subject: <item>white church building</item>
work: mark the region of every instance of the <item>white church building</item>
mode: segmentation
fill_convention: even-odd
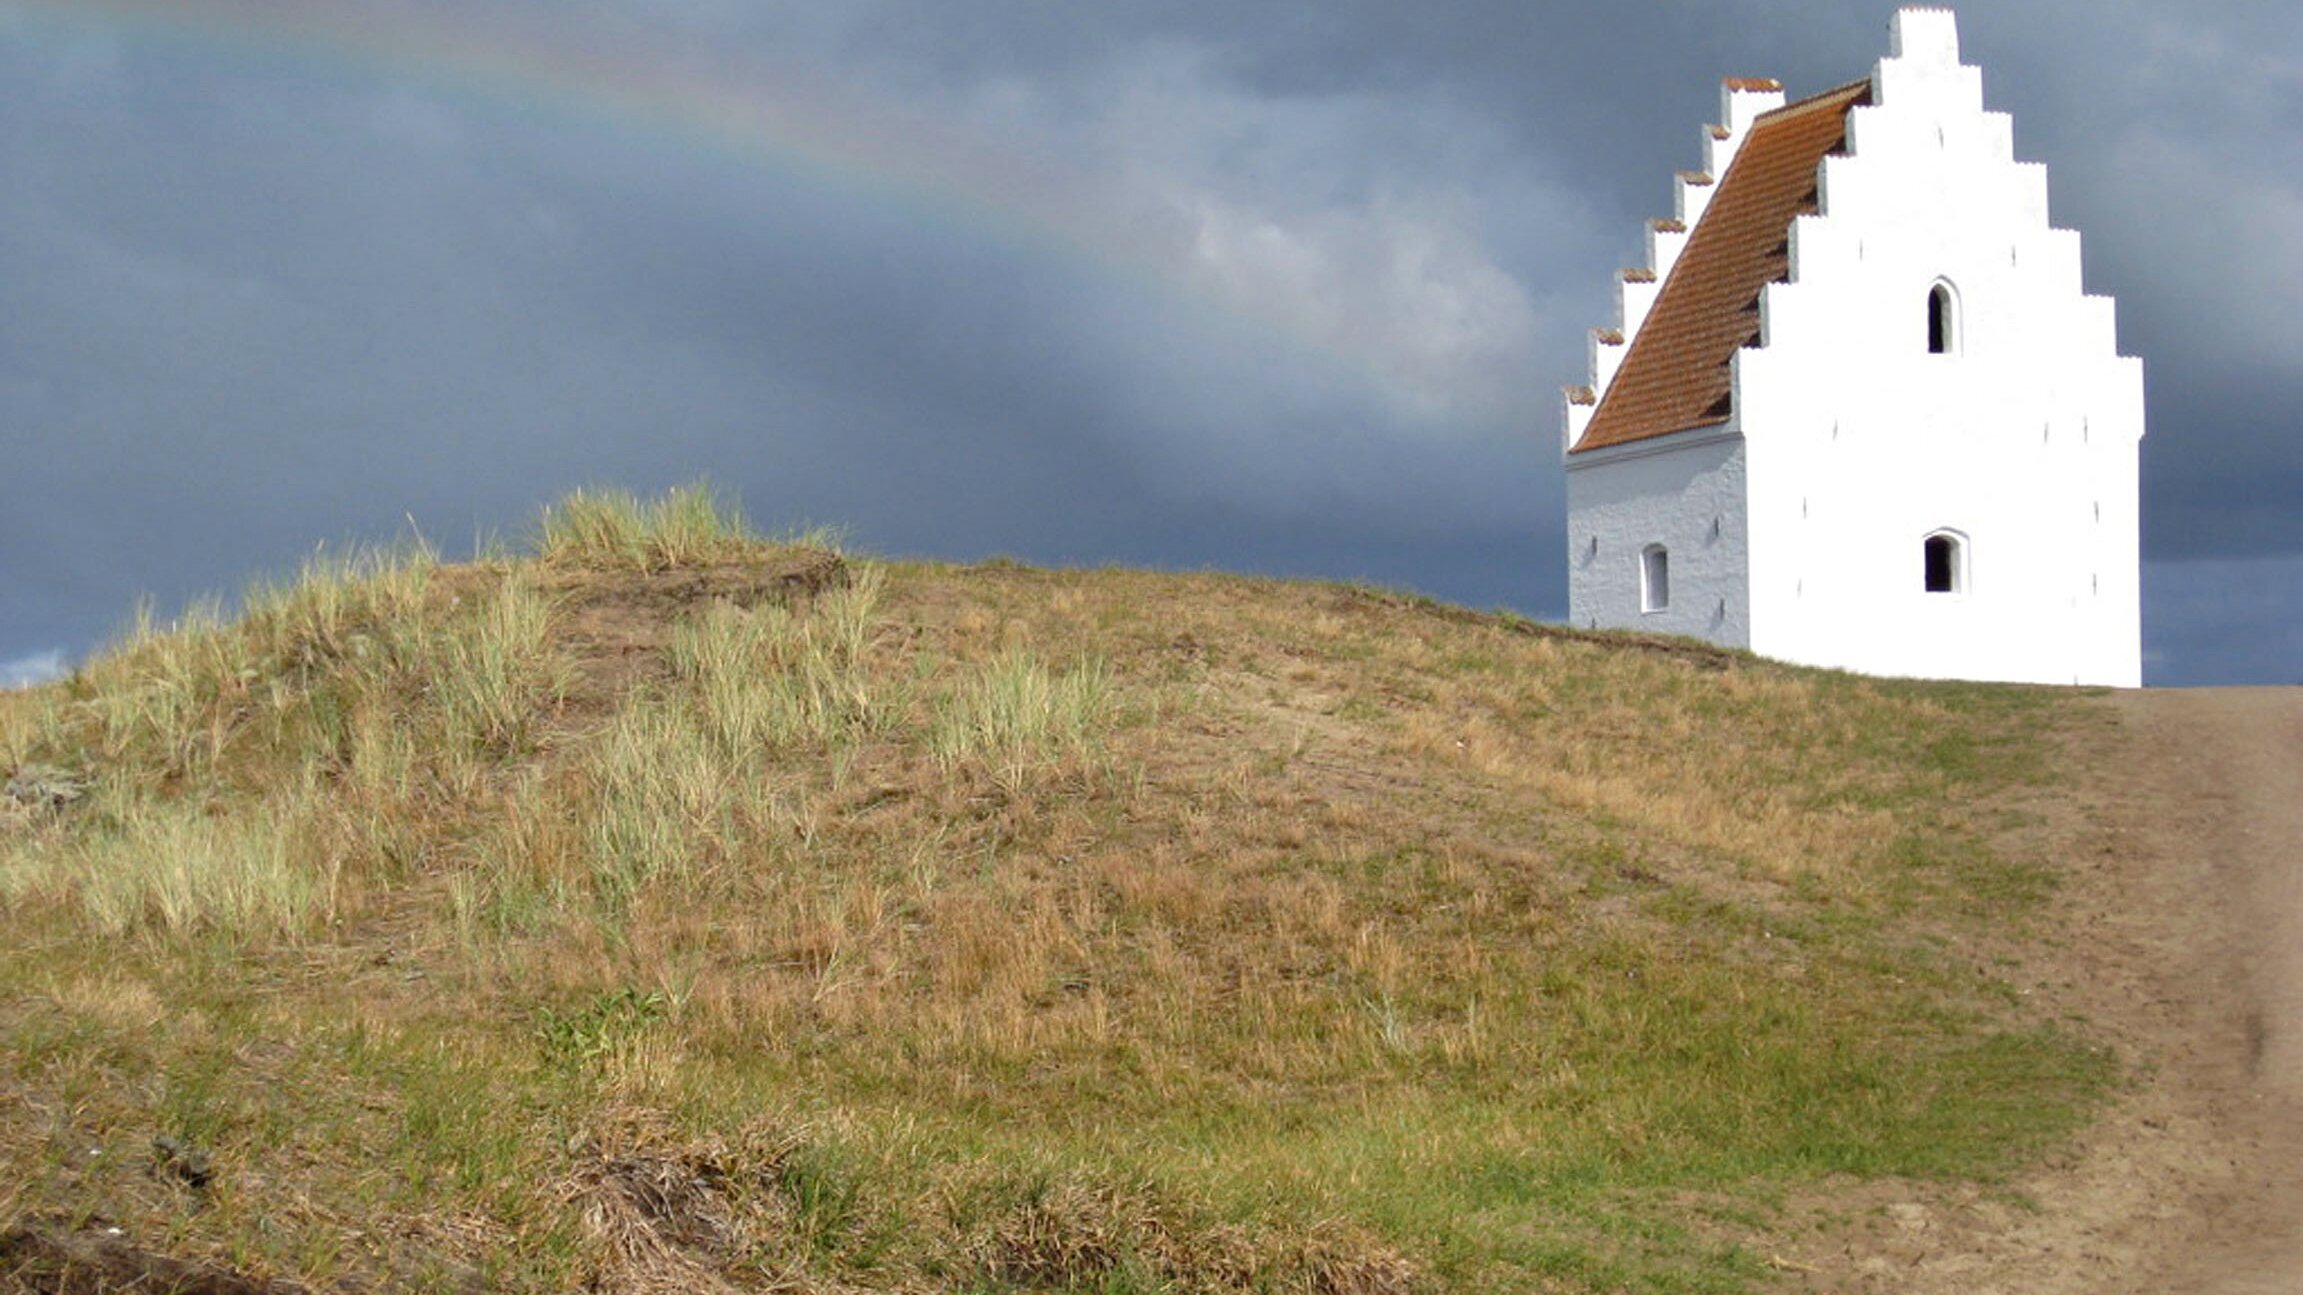
[[[2144,420],[2142,364],[2117,353],[2113,301],[2083,291],[2079,235],[2049,225],[2045,167],[2014,160],[2010,117],[1984,109],[1980,71],[1961,62],[1953,13],[1931,7],[1895,14],[1889,53],[1866,78],[1789,104],[1774,81],[1725,81],[1721,121],[1704,139],[1704,168],[1679,174],[1675,217],[1649,223],[1649,266],[1620,272],[1621,324],[1592,334],[1590,384],[1567,390],[1565,420],[1571,624],[1697,636],[1786,661],[1898,676],[2134,686],[2140,683],[2138,455]]]

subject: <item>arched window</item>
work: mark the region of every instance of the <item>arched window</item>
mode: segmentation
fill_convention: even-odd
[[[1642,550],[1640,557],[1641,597],[1641,611],[1656,612],[1667,608],[1670,600],[1668,551],[1661,544],[1651,544]]]
[[[1964,537],[1953,531],[1944,530],[1929,534],[1923,541],[1923,589],[1929,593],[1960,593],[1965,591],[1967,555]]]
[[[1931,288],[1928,299],[1928,349],[1930,354],[1957,354],[1959,346],[1958,304],[1954,291],[1947,281],[1939,281]]]

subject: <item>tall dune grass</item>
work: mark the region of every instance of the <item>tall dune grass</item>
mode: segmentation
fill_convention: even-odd
[[[660,497],[645,501],[623,490],[577,490],[545,508],[538,524],[535,551],[545,563],[648,571],[705,563],[739,555],[759,540],[734,503],[704,483],[677,488]]]
[[[95,933],[112,938],[146,932],[170,935],[219,935],[235,941],[300,938],[334,914],[343,857],[333,849],[322,821],[331,810],[307,783],[273,796],[250,812],[218,817],[200,803],[137,800],[115,805],[105,826],[62,840],[52,839],[0,855],[0,899],[12,909],[35,901],[78,911]]]
[[[1059,674],[1025,651],[1015,650],[998,656],[961,681],[938,702],[928,741],[938,760],[947,770],[971,761],[982,762],[1002,785],[1018,787],[1038,770],[1089,748],[1108,721],[1113,692],[1109,668],[1091,659]]]

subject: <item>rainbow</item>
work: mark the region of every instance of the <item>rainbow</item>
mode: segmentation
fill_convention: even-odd
[[[786,68],[773,73],[661,40],[609,38],[541,7],[519,7],[434,0],[0,0],[2,41],[42,30],[91,32],[328,78],[376,77],[427,86],[447,96],[524,106],[612,128],[664,131],[818,183],[844,186],[923,222],[1122,277],[1130,288],[1211,319],[1239,324],[1342,377],[1390,377],[1425,401],[1435,394],[1410,357],[1391,353],[1351,320],[1322,323],[1196,272],[1189,231],[1165,226],[1118,198],[1108,178],[1038,158],[820,76]]]
[[[941,121],[896,108],[820,76],[781,68],[771,79],[753,68],[704,64],[692,48],[642,40],[609,44],[570,21],[445,0],[16,0],[16,8],[61,29],[88,31],[327,78],[371,77],[411,82],[449,96],[520,105],[600,127],[663,132],[823,185],[841,185],[926,224],[1123,277],[1129,288],[1245,323],[1301,351],[1335,352],[1334,339],[1306,334],[1281,316],[1191,282],[1175,248],[1140,236],[1142,218],[1109,199],[1095,177],[1024,156]],[[1383,367],[1379,357],[1343,356],[1360,367]]]
[[[1016,241],[1051,241],[1126,268],[1147,272],[1145,249],[1116,237],[1123,224],[1097,202],[1087,177],[1036,164],[919,114],[899,112],[826,79],[783,69],[772,80],[734,68],[701,66],[693,50],[586,36],[570,21],[420,0],[16,0],[15,8],[55,25],[166,44],[190,45],[243,61],[282,63],[327,75],[361,74],[414,81],[447,93],[518,103],[577,117],[675,132],[772,165],[857,185],[931,216],[980,226],[985,233]]]

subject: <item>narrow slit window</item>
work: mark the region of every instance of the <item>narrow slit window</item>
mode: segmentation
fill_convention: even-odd
[[[1928,301],[1928,349],[1930,354],[1955,354],[1958,346],[1958,326],[1956,300],[1951,288],[1947,283],[1937,282],[1930,291]]]
[[[1661,545],[1649,545],[1640,554],[1641,594],[1641,611],[1655,612],[1667,609],[1670,600],[1668,551]]]
[[[1929,593],[1959,593],[1964,585],[1964,546],[1956,535],[1940,532],[1926,537],[1923,544],[1924,590]]]

